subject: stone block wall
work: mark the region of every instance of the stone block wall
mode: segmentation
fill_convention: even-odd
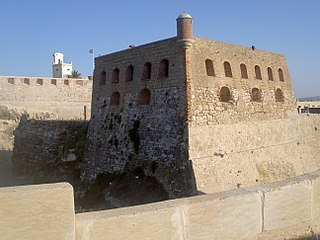
[[[76,240],[94,240],[104,239],[107,235],[109,239],[186,239],[191,240],[233,239],[318,239],[320,232],[319,217],[319,202],[315,201],[318,197],[320,173],[318,171],[289,180],[271,184],[219,193],[174,200],[127,208],[79,214],[76,215]]]
[[[68,184],[64,183],[18,187],[0,188],[0,240],[22,239],[30,240],[45,239],[91,240],[114,239],[149,239],[155,240],[184,239],[188,240],[235,239],[263,240],[268,239],[317,239],[320,235],[319,212],[320,172],[316,171],[302,176],[276,183],[218,193],[160,202],[133,207],[74,214],[72,187]]]
[[[92,184],[99,174],[110,173],[134,172],[138,168],[142,170],[145,175],[155,177],[161,183],[171,196],[179,196],[195,192],[194,180],[187,154],[187,131],[185,111],[186,103],[184,63],[184,56],[177,45],[176,38],[172,38],[99,57],[95,59],[94,86],[92,108],[92,118],[89,126],[86,151],[81,179],[85,182]],[[139,104],[139,97],[143,89],[150,91],[150,98],[148,104]],[[159,78],[159,71],[161,72],[160,62],[164,59],[168,61],[168,76]],[[145,63],[151,63],[150,79],[142,79]],[[126,81],[126,71],[130,65],[133,69],[133,77],[131,81]],[[118,101],[113,102],[111,98],[115,92],[118,97]],[[114,81],[114,70],[118,75],[117,81]],[[101,76],[106,80],[101,82]]]
[[[28,120],[23,118],[14,132],[15,136],[12,160],[13,170],[17,176],[26,177],[31,177],[33,183],[48,183],[60,181],[67,181],[71,183],[76,187],[79,182],[79,170],[78,166],[82,158],[84,149],[88,123],[87,121],[70,121]]]
[[[70,240],[75,239],[75,219],[73,197],[73,191],[71,185],[64,183],[57,183],[59,184],[41,185],[34,185],[19,187],[14,187],[0,188],[0,240],[15,240],[19,239],[30,240],[41,240],[45,239],[50,240]]]
[[[68,79],[54,78],[32,77],[4,76],[0,76],[0,88],[1,92],[0,101],[0,106],[4,106],[11,110],[12,109],[19,113],[28,113],[31,117],[39,119],[84,119],[84,107],[86,107],[87,114],[86,119],[90,119],[91,107],[92,81],[87,79]]]
[[[297,112],[296,107],[295,100],[288,68],[285,57],[281,55],[273,53],[225,43],[200,38],[196,38],[195,42],[189,51],[190,53],[190,83],[191,93],[188,102],[190,106],[191,121],[196,124],[203,125],[227,124],[248,121],[257,121],[287,117],[289,112]],[[221,98],[220,91],[222,87],[227,87],[230,91],[230,100],[224,102]],[[230,62],[232,77],[225,77],[224,61]],[[275,91],[281,89],[284,99],[283,103],[275,100]],[[212,61],[213,67],[213,71],[208,75],[206,69],[206,59]],[[242,77],[240,69],[240,64],[245,64],[247,71],[247,78]],[[262,98],[253,100],[252,89],[257,88],[261,97]],[[256,79],[255,66],[259,66],[261,71],[261,79]],[[278,69],[282,69],[284,81],[280,81]],[[268,71],[269,67],[272,72],[273,80],[269,80]]]
[[[195,124],[189,128],[189,156],[192,163],[198,190],[208,193],[223,191],[236,188],[249,186],[283,180],[320,169],[320,117],[315,115],[311,116],[298,115],[284,119],[250,122],[245,123],[199,126]]]

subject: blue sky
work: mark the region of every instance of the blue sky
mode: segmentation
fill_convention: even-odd
[[[189,12],[194,17],[194,34],[197,36],[244,46],[255,45],[257,49],[280,53],[286,56],[295,92],[297,97],[315,96],[320,94],[320,0],[228,0],[222,1],[208,0],[188,1],[160,0],[156,1],[146,0],[127,1],[121,0],[116,1],[96,0],[57,0],[53,1],[37,0],[0,0],[0,75],[39,76],[51,77],[52,52],[59,51],[64,53],[66,62],[73,62],[74,69],[85,75],[91,75],[92,69],[92,56],[88,53],[88,49],[95,48],[95,55],[104,54],[127,48],[130,44],[138,45],[174,36],[176,32],[176,17],[183,11]]]

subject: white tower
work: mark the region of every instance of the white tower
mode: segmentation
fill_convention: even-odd
[[[56,51],[53,55],[52,72],[52,76],[55,78],[67,78],[70,74],[71,76],[72,68],[72,63],[64,63],[63,58],[64,57],[63,53],[57,52]]]

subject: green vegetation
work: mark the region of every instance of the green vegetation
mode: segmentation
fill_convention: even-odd
[[[70,78],[81,78],[81,73],[75,70],[73,70],[72,72],[71,70],[71,75],[67,76]]]

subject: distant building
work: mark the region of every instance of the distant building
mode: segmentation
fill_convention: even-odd
[[[73,69],[72,68],[72,63],[64,63],[64,57],[63,53],[57,52],[56,51],[53,55],[52,73],[52,77],[55,78],[67,78],[71,73]]]

